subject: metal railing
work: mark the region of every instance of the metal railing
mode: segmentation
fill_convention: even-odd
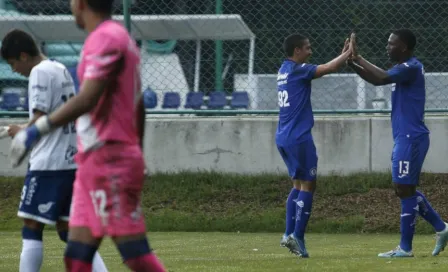
[[[408,27],[417,34],[416,56],[425,64],[427,93],[426,112],[448,112],[448,56],[444,42],[448,30],[436,23],[444,19],[443,11],[448,5],[446,1],[429,0],[385,1],[380,0],[362,1],[301,1],[300,5],[292,1],[274,1],[206,0],[202,1],[182,0],[157,0],[151,1],[117,0],[115,13],[138,41],[142,54],[142,80],[148,114],[173,114],[222,115],[243,114],[272,115],[278,112],[278,102],[276,78],[278,69],[283,59],[282,42],[287,35],[298,32],[309,36],[313,49],[312,63],[324,63],[339,55],[344,40],[354,29],[357,33],[359,48],[365,58],[386,69],[391,66],[384,49],[389,33],[397,27]],[[338,73],[313,81],[312,103],[315,114],[390,113],[390,86],[376,87],[363,81],[346,66]],[[69,0],[47,0],[38,5],[36,0],[0,0],[0,17],[8,15],[20,20],[30,15],[45,16],[70,15]],[[76,66],[82,40],[41,41],[44,53],[59,60],[68,66]],[[20,88],[22,97],[26,95],[26,79],[14,74],[5,62],[0,62],[0,87],[3,92],[16,92]],[[12,116],[26,116],[26,112],[0,112]],[[191,93],[202,93],[193,99]],[[57,23],[52,28],[57,29]]]

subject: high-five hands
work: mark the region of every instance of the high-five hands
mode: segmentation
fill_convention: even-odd
[[[354,33],[352,33],[350,37],[350,43],[352,51],[351,60],[357,61],[355,60],[357,60],[359,56],[358,54],[358,50],[356,42],[356,34]]]

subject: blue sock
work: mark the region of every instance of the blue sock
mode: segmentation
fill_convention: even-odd
[[[152,252],[152,250],[147,239],[143,238],[142,240],[138,240],[125,242],[117,245],[119,251],[124,261],[131,259],[137,258]]]
[[[29,228],[25,226],[22,229],[22,238],[25,240],[31,240],[42,241],[43,234],[43,230],[37,230]]]
[[[403,250],[408,252],[412,250],[412,242],[415,229],[416,222],[418,210],[417,196],[413,196],[405,199],[401,199],[401,228],[400,226],[401,232],[401,237],[400,246]]]
[[[436,232],[444,231],[445,227],[445,223],[444,222],[439,215],[432,207],[426,198],[421,192],[417,191],[416,192],[417,200],[419,207],[419,213],[421,217],[422,217],[429,223],[433,226]]]
[[[58,234],[61,241],[66,242],[67,242],[68,238],[68,231],[59,231]]]
[[[305,191],[300,191],[297,202],[297,206],[296,221],[294,233],[297,238],[302,239],[304,238],[304,236],[308,221],[310,217],[311,213],[313,197],[313,193]]]
[[[289,235],[294,232],[295,227],[295,223],[296,209],[297,205],[295,201],[298,197],[300,191],[294,188],[292,188],[286,202],[286,226],[285,235]]]
[[[81,261],[85,263],[92,263],[95,254],[97,250],[97,247],[92,245],[86,244],[80,242],[74,241],[68,241],[64,254],[65,258]]]

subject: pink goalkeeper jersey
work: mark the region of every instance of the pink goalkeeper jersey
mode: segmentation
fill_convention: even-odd
[[[140,56],[138,47],[125,28],[119,23],[112,20],[102,22],[87,38],[81,53],[81,58],[77,72],[81,87],[83,81],[90,79],[98,79],[107,80],[108,84],[95,108],[77,119],[76,127],[78,136],[78,155],[101,146],[106,142],[119,142],[131,145],[139,145],[139,140],[135,115],[137,102],[141,91],[140,68]]]

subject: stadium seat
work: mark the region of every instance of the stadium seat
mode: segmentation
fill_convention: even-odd
[[[233,92],[232,94],[231,107],[234,109],[242,108],[247,109],[249,105],[249,97],[247,92]]]
[[[20,99],[20,95],[17,93],[3,93],[2,96],[3,99],[2,104],[2,109],[7,110],[16,110],[17,108],[21,107]]]
[[[145,90],[143,94],[144,105],[146,109],[152,109],[156,107],[158,102],[157,94],[152,90],[149,88]]]
[[[29,109],[29,100],[27,95],[26,97],[25,95],[24,100],[21,106],[22,106],[25,111],[28,111]]]
[[[176,109],[180,107],[180,96],[178,93],[174,92],[169,92],[165,93],[163,102],[162,107],[164,109]]]
[[[209,101],[207,107],[210,109],[222,109],[226,106],[227,102],[226,96],[224,91],[216,91],[209,94]]]
[[[46,43],[44,46],[44,51],[47,55],[52,57],[61,56],[79,56],[80,53],[82,49],[83,44],[81,43],[70,43],[62,42],[60,43]]]
[[[201,107],[204,103],[203,98],[204,94],[201,92],[190,92],[187,94],[185,108],[197,109],[201,109]]]

